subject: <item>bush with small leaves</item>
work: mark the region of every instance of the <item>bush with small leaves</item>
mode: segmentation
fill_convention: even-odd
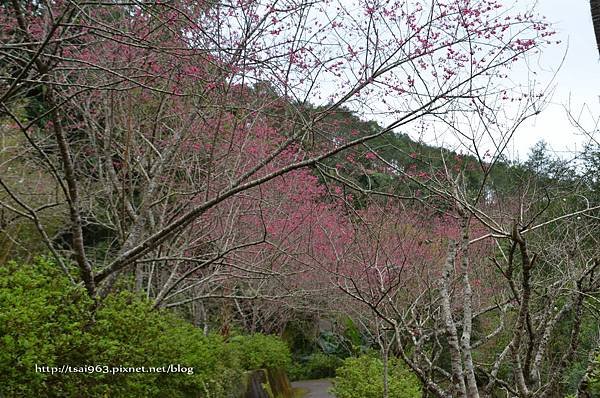
[[[334,355],[317,352],[303,358],[289,368],[289,375],[291,380],[302,380],[326,378],[335,376],[336,369],[342,365],[343,361],[340,357]]]
[[[363,355],[357,358],[349,358],[345,360],[343,365],[337,369],[334,383],[333,394],[338,398],[381,398],[384,392],[383,373],[384,367],[381,359],[373,355]],[[417,398],[422,396],[420,383],[414,374],[410,372],[402,362],[395,358],[391,358],[388,363],[388,388],[389,398]]]
[[[259,334],[253,334],[251,335],[240,335],[232,337],[227,341],[227,348],[231,355],[239,360],[240,365],[244,370],[267,369],[287,369],[291,363],[291,355],[288,346],[280,339],[274,336]]]
[[[202,331],[167,312],[152,310],[150,303],[130,293],[112,295],[96,305],[81,286],[73,286],[51,261],[40,259],[30,265],[23,265],[12,262],[0,267],[0,396],[13,397],[167,397],[223,398],[235,396],[241,388],[242,369],[233,352],[220,336],[204,336]],[[171,364],[183,366],[189,371],[176,373],[127,371],[131,367],[163,367]],[[71,366],[71,372],[55,372],[40,371],[43,366],[62,370],[62,366]],[[86,371],[94,366],[94,371]]]
[[[592,393],[591,397],[600,397],[600,353],[595,359],[595,366],[594,370],[590,376],[590,379],[588,387],[588,393]]]

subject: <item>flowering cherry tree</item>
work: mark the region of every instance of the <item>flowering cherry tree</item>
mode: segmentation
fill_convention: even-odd
[[[246,199],[259,197],[268,183],[296,173],[345,150],[432,115],[450,115],[464,107],[486,109],[487,98],[501,95],[500,87],[512,64],[547,42],[552,33],[546,23],[531,13],[517,14],[494,1],[455,0],[425,4],[417,2],[282,2],[256,1],[204,3],[169,2],[119,3],[55,1],[40,3],[16,0],[2,4],[2,55],[0,105],[21,138],[24,149],[53,180],[60,193],[35,207],[3,176],[3,207],[34,224],[45,244],[68,273],[64,258],[73,260],[89,293],[95,296],[100,286],[107,292],[125,269],[136,268],[138,289],[160,270],[166,286],[150,289],[160,299],[192,269],[208,265],[264,238],[232,230],[239,217],[250,211]],[[343,106],[366,112],[385,112],[392,121],[375,131],[361,132],[345,142],[335,142],[327,131],[327,117]],[[67,248],[59,246],[46,229],[43,214],[57,207],[66,209],[69,228]],[[85,230],[92,223],[109,230],[105,253],[97,256],[86,242]],[[182,269],[166,259],[190,257],[196,265],[178,276]],[[279,205],[271,203],[260,210],[267,220]]]

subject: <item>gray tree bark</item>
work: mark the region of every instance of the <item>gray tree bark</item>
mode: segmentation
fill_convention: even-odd
[[[600,55],[600,0],[590,0],[590,6],[593,24],[595,33],[596,41],[599,53]]]
[[[467,397],[467,391],[464,378],[462,357],[461,356],[461,348],[459,343],[458,332],[452,314],[450,292],[451,276],[453,272],[456,255],[456,243],[451,241],[449,245],[440,292],[442,299],[442,311],[446,329],[446,333],[451,357],[452,377],[453,391],[452,396],[457,397]]]

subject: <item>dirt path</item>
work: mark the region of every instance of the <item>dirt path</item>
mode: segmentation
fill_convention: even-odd
[[[304,398],[336,398],[327,391],[332,387],[332,383],[326,379],[322,379],[320,380],[312,380],[293,382],[292,385],[295,388],[299,388],[308,391],[308,393],[302,397]]]

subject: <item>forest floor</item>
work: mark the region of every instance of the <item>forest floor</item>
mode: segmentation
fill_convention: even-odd
[[[294,382],[292,384],[292,388],[300,390],[306,393],[301,398],[336,398],[328,391],[332,386],[331,381],[326,379],[321,379],[319,380],[309,380]]]

